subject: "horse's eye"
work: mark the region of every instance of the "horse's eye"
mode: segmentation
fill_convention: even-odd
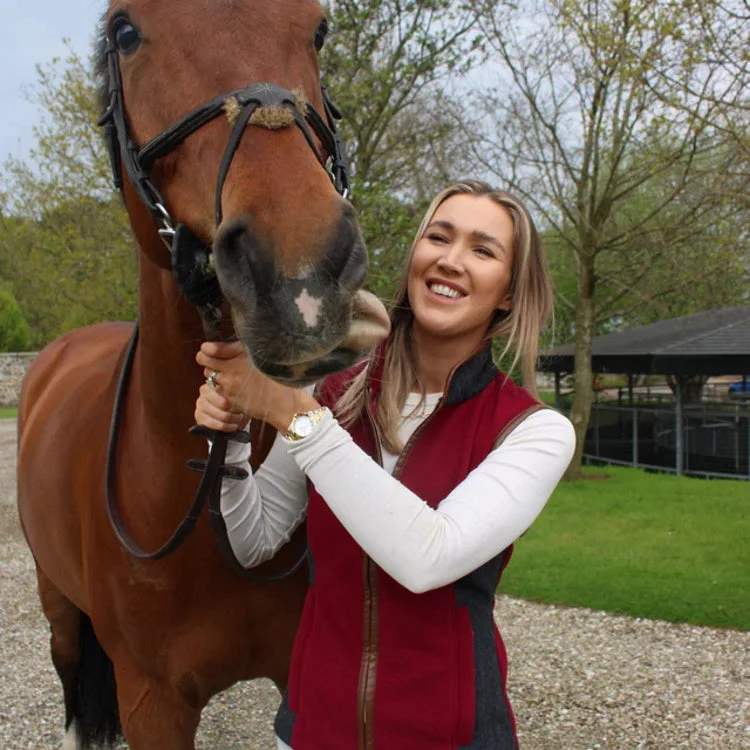
[[[326,37],[328,33],[328,21],[324,18],[321,22],[315,33],[314,40],[315,48],[319,53],[322,48],[324,44]]]
[[[114,41],[116,48],[124,55],[129,55],[136,51],[142,40],[139,30],[125,17],[119,17],[114,20],[111,30],[111,37]]]

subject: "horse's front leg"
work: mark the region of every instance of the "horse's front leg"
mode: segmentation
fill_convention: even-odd
[[[119,706],[123,732],[131,750],[194,750],[196,733],[203,705],[191,705],[190,697],[173,686],[157,681],[141,672],[131,664],[120,663],[115,665]]]

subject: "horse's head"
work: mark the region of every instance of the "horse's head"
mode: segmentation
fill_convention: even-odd
[[[224,298],[231,306],[236,330],[258,368],[277,379],[300,384],[347,366],[387,334],[387,316],[381,303],[362,289],[368,260],[353,209],[332,183],[324,164],[332,158],[339,189],[345,180],[331,108],[320,87],[317,54],[325,34],[324,12],[316,0],[216,0],[206,3],[186,3],[181,0],[114,0],[105,17],[100,58],[108,112],[103,119],[115,141],[115,172],[121,160],[128,177],[123,188],[132,222],[144,252],[162,267],[172,260],[152,238],[156,230],[179,224],[213,252],[214,265]],[[156,220],[135,221],[143,202]]]

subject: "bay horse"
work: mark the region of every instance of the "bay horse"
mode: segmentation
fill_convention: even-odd
[[[23,384],[18,416],[18,507],[22,526],[35,560],[41,604],[51,628],[51,656],[63,686],[67,749],[111,745],[122,732],[131,749],[187,750],[193,748],[201,712],[211,696],[240,680],[268,676],[282,691],[308,578],[303,567],[272,585],[250,581],[224,562],[204,514],[191,535],[173,554],[157,559],[139,558],[121,544],[105,509],[108,432],[128,339],[134,346],[112,462],[111,486],[126,535],[147,551],[162,545],[186,514],[199,480],[184,464],[206,445],[188,434],[202,374],[194,359],[209,320],[226,335],[238,335],[258,368],[278,379],[298,386],[347,366],[388,332],[384,308],[361,288],[366,272],[366,254],[351,204],[344,199],[346,176],[332,105],[320,83],[317,56],[327,27],[318,0],[218,0],[196,3],[173,0],[113,0],[102,20],[99,63],[111,159],[139,249],[139,337],[131,339],[133,324],[112,322],[74,331],[47,346],[30,367]],[[299,556],[299,538],[261,568],[275,574]],[[183,281],[199,281],[186,291]],[[229,306],[234,326],[226,324]]]

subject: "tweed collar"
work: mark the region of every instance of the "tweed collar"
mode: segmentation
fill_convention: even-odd
[[[468,400],[477,395],[489,385],[499,372],[493,361],[490,342],[489,341],[462,362],[457,365],[449,376],[447,393],[442,405],[457,404]],[[367,379],[370,392],[372,398],[376,398],[382,382],[385,354],[390,343],[390,339],[381,345],[373,355],[369,364],[370,374]]]

